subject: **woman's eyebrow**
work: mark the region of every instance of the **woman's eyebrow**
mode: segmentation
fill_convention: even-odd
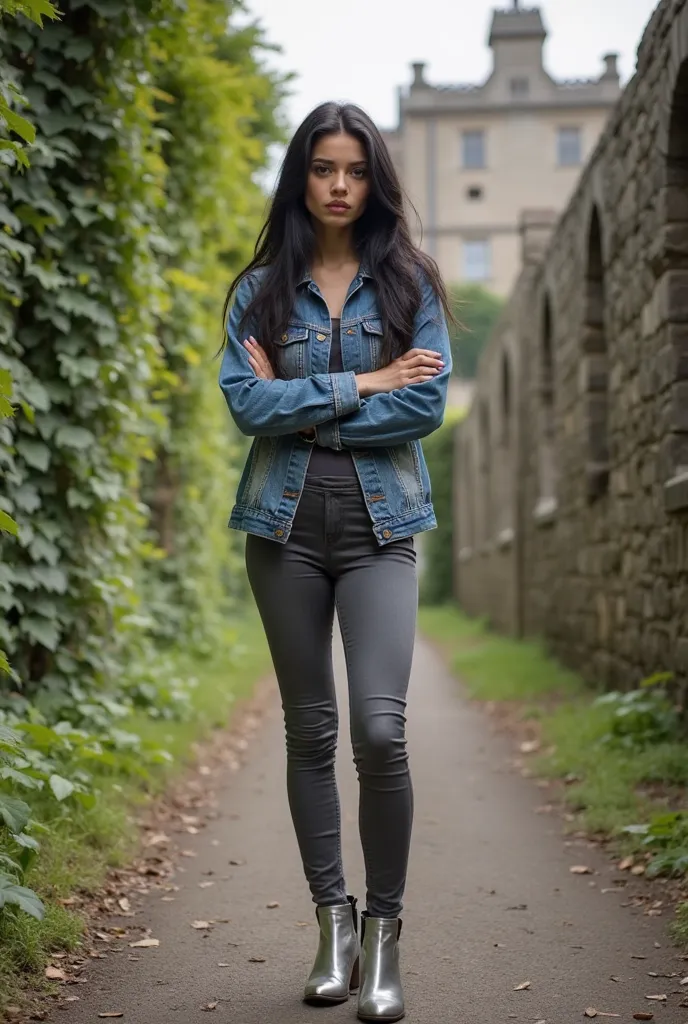
[[[335,166],[335,161],[330,159],[317,157],[313,157],[313,162],[318,163],[325,164],[329,166]],[[349,167],[360,166],[366,165],[369,162],[365,159],[358,161],[353,161],[348,164]]]

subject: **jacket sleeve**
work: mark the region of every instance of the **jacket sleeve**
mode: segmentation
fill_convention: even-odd
[[[354,373],[316,374],[303,379],[267,381],[257,377],[249,363],[249,355],[243,344],[244,336],[240,334],[241,321],[251,296],[251,281],[245,277],[239,284],[227,324],[227,340],[219,375],[219,384],[236,425],[243,434],[250,436],[274,436],[294,433],[334,418],[344,416],[360,407],[360,399]]]
[[[406,386],[388,393],[376,394],[361,400],[359,410],[316,426],[316,439],[318,444],[338,450],[391,446],[422,438],[436,430],[443,422],[448,383],[452,368],[451,349],[445,316],[439,299],[429,281],[424,279],[422,287],[422,303],[415,320],[412,347],[437,351],[445,363],[444,369],[431,380]]]

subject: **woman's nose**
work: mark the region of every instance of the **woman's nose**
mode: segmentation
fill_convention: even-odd
[[[344,171],[335,176],[332,185],[332,192],[339,194],[346,193],[348,190]]]

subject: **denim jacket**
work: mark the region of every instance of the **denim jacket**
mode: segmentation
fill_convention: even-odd
[[[284,379],[268,381],[258,378],[251,369],[243,340],[252,332],[249,325],[240,333],[240,321],[253,291],[251,275],[240,281],[228,320],[228,337],[218,381],[238,430],[254,439],[242,476],[228,526],[284,543],[288,540],[308,468],[312,447],[298,432],[314,426],[317,444],[339,450],[350,449],[378,543],[382,545],[436,527],[429,477],[419,440],[442,424],[451,369],[451,354],[446,321],[438,298],[425,276],[422,282],[422,304],[415,318],[412,346],[438,351],[446,365],[432,380],[361,399],[354,375],[380,369],[383,329],[373,278],[361,267],[349,288],[341,316],[341,343],[344,372],[328,373],[332,327],[327,305],[314,280],[307,274],[299,285],[293,312],[286,330],[277,341]]]

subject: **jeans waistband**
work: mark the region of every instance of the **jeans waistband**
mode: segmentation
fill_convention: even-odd
[[[322,493],[355,493],[362,496],[362,492],[360,483],[357,477],[323,476],[321,477],[307,477],[304,486],[304,491],[314,491]]]

